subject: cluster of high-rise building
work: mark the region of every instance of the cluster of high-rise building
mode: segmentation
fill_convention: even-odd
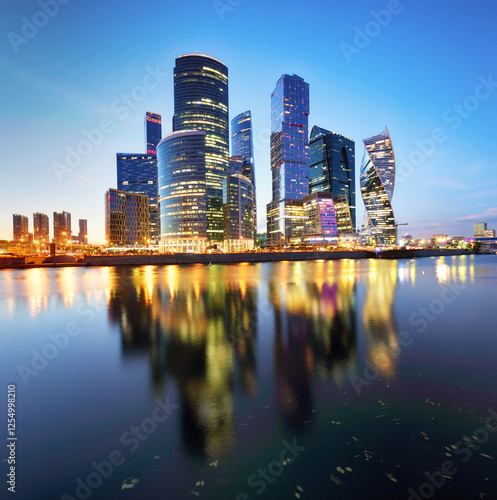
[[[13,214],[13,241],[28,243],[50,244],[49,217],[43,213],[37,212],[33,214],[33,232],[29,232],[29,222],[28,217],[20,214]],[[73,237],[71,226],[71,213],[63,211],[62,213],[53,212],[53,234],[52,243],[63,245],[70,243],[88,244],[87,219],[79,219],[79,234]]]
[[[176,59],[174,71],[174,98],[173,131],[161,139],[161,116],[147,111],[145,122],[146,140],[146,153],[134,154],[117,153],[118,189],[109,189],[106,194],[106,240],[109,245],[122,246],[141,246],[158,243],[162,252],[201,252],[211,248],[224,248],[228,250],[245,250],[253,247],[256,229],[255,176],[253,154],[251,116],[250,111],[242,113],[232,120],[232,158],[229,154],[228,69],[222,62],[210,56],[201,54],[187,54]]]
[[[351,235],[356,233],[355,146],[354,140],[315,125],[308,140],[309,85],[297,75],[283,75],[278,81],[271,97],[271,146],[272,200],[267,206],[267,241],[269,246],[288,245],[294,243],[321,244],[336,243],[339,235]],[[384,133],[364,140],[365,151],[361,171],[361,192],[366,210],[361,236],[364,243],[386,246],[394,245],[396,241],[396,226],[391,203],[395,179],[395,161],[390,137],[386,128]]]
[[[229,251],[246,250],[253,247],[257,228],[255,173],[251,111],[242,112],[232,119],[230,136],[228,97],[228,68],[214,57],[203,54],[187,54],[177,58],[174,70],[174,112],[172,118],[172,132],[162,137],[161,116],[148,111],[145,117],[145,153],[117,153],[117,189],[111,188],[106,192],[106,239],[109,246],[139,246],[158,245],[163,252],[201,252],[214,248],[223,248]],[[267,246],[337,243],[339,235],[356,235],[355,145],[353,140],[319,126],[313,126],[309,139],[309,85],[300,76],[284,74],[279,79],[271,96],[271,150],[272,200],[267,206]],[[391,204],[395,178],[395,162],[390,138],[386,129],[383,134],[364,140],[365,150],[361,174],[361,192],[366,208],[363,236],[369,243],[387,245],[395,244],[396,227]]]

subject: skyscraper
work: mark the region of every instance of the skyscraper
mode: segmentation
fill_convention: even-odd
[[[61,213],[53,212],[53,217],[54,231],[53,242],[59,244],[64,244],[72,240],[71,219],[71,214],[65,211]]]
[[[88,242],[88,237],[87,220],[85,219],[79,219],[79,233],[78,237],[79,243],[83,244],[87,244]]]
[[[255,189],[255,171],[254,166],[253,143],[251,111],[244,111],[231,120],[231,132],[232,156],[241,156],[244,160],[243,175],[249,178]]]
[[[289,244],[292,239],[297,240],[302,237],[304,229],[303,206],[303,198],[309,194],[309,154],[308,131],[309,99],[309,85],[300,77],[296,75],[283,75],[278,81],[271,97],[271,158],[272,180],[272,200],[267,206],[267,245],[278,245]]]
[[[223,195],[224,215],[224,241],[229,251],[241,251],[248,250],[253,248],[255,235],[256,234],[254,220],[255,190],[249,178],[239,173],[235,173],[225,178],[224,183]]]
[[[36,241],[49,243],[49,218],[46,214],[42,213],[33,213],[33,228],[34,240]]]
[[[174,106],[173,131],[198,130],[205,131],[205,150],[207,217],[207,238],[211,241],[223,241],[223,181],[228,173],[229,145],[228,92],[228,69],[222,62],[208,55],[200,54],[187,54],[176,59],[176,65],[174,69]]]
[[[254,160],[253,143],[253,139],[251,111],[244,111],[231,120],[231,141],[232,157],[240,156],[243,160],[242,171],[241,173],[250,180],[255,191],[256,185]],[[255,227],[257,227],[257,210],[254,197],[253,215]]]
[[[171,133],[167,135],[160,141],[157,150],[159,173],[160,227],[160,251],[165,252],[185,252],[189,251],[200,252],[204,251],[208,245],[207,240],[208,219],[206,185],[207,179],[206,156],[206,131],[185,130]]]
[[[145,149],[147,154],[156,154],[156,148],[162,137],[161,119],[161,115],[147,111],[145,117],[144,123],[145,129]]]
[[[134,193],[127,193],[121,190],[109,189],[105,195],[105,210],[106,218],[105,222],[106,240],[107,245],[120,247],[129,246],[131,247],[136,246],[141,247],[146,246],[150,243],[149,228],[149,207],[148,196]]]
[[[310,178],[309,183],[310,193],[323,192],[330,192],[336,197],[345,195],[349,205],[353,228],[356,228],[356,203],[355,180],[355,144],[353,140],[320,127],[314,126],[311,131],[310,142]]]
[[[360,178],[361,186],[361,192],[365,207],[365,220],[362,231],[363,239],[371,245],[387,246],[396,244],[396,225],[391,202],[395,184],[395,158],[391,140],[387,127],[382,133],[364,140],[365,150],[362,162]]]
[[[242,156],[231,156],[229,159],[229,175],[232,175],[237,173],[243,175],[244,175],[243,172],[244,160]]]
[[[158,225],[158,175],[157,158],[155,154],[144,154],[116,153],[117,173],[117,183],[118,189],[130,193],[140,194],[148,196],[149,204],[149,221],[150,227],[149,232],[152,243],[156,244],[158,241],[159,230]]]
[[[29,224],[28,217],[18,214],[13,214],[13,241],[20,241],[29,242]]]

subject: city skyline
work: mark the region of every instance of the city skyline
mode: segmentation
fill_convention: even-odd
[[[122,26],[138,26],[131,2],[117,14],[108,5],[100,8],[66,3],[42,27],[23,28],[41,8],[38,2],[10,3],[0,25],[5,33],[1,61],[7,69],[3,99],[4,185],[8,188],[0,200],[0,239],[12,239],[12,214],[52,213],[59,209],[88,218],[89,243],[103,243],[105,214],[101,203],[102,193],[115,184],[115,155],[117,151],[143,151],[143,116],[148,109],[163,115],[163,137],[171,132],[173,109],[173,71],[175,58],[191,52],[209,53],[228,67],[230,77],[229,120],[245,110],[252,110],[259,231],[266,228],[266,204],[271,200],[269,139],[270,121],[270,95],[281,74],[299,74],[310,86],[309,130],[316,124],[360,143],[388,125],[396,153],[397,181],[393,203],[396,221],[410,223],[405,230],[419,238],[438,233],[471,236],[475,222],[487,222],[489,227],[497,227],[497,168],[492,150],[496,140],[491,133],[496,99],[490,52],[496,40],[486,10],[495,8],[488,2],[478,13],[462,2],[451,3],[451,8],[426,2],[360,2],[353,8],[333,5],[333,13],[342,20],[336,29],[321,36],[318,29],[327,19],[321,14],[332,6],[316,1],[306,14],[314,29],[304,28],[295,2],[287,2],[284,17],[288,26],[308,34],[299,46],[284,42],[270,28],[281,14],[278,4],[266,5],[256,1],[237,5],[194,2],[197,8],[185,13],[180,6],[149,2],[158,15],[166,11],[178,21],[166,34],[145,29],[146,23],[131,33]],[[239,23],[251,25],[253,38],[239,37]],[[362,151],[356,151],[356,183],[357,187]],[[357,222],[361,221],[365,208],[357,198]],[[93,39],[87,40],[88,26],[92,26]],[[89,141],[90,149],[84,151],[83,141]]]

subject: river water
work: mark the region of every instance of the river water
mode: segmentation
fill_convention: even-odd
[[[497,498],[497,257],[488,255],[396,260],[352,260],[266,263],[254,264],[35,269],[0,271],[1,372],[7,409],[7,385],[16,385],[16,497],[23,500],[78,499],[340,499]]]

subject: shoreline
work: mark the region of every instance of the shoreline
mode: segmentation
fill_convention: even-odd
[[[466,251],[457,249],[451,250],[429,249],[421,250],[387,250],[378,252],[366,250],[348,251],[283,252],[238,253],[222,254],[182,254],[126,255],[84,256],[84,261],[52,263],[34,262],[38,259],[28,257],[14,258],[0,258],[0,269],[20,269],[74,267],[87,267],[91,266],[98,267],[164,265],[203,264],[226,264],[295,261],[322,260],[355,259],[354,260],[375,258],[390,259],[407,259],[429,257],[463,255],[472,255]]]

